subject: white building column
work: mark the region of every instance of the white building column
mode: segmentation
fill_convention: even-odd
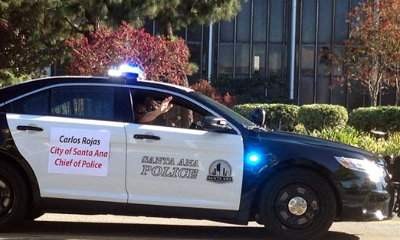
[[[296,52],[296,35],[297,5],[297,0],[292,0],[291,19],[291,27],[290,48],[290,70],[289,97],[290,100],[294,100],[295,92],[295,68],[296,60],[295,62]]]
[[[210,23],[209,26],[209,31],[208,48],[208,63],[207,76],[207,80],[210,81],[211,81],[212,73],[212,65],[213,41],[213,23]]]

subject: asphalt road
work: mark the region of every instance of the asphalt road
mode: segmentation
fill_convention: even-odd
[[[204,239],[254,240],[252,239],[275,240],[270,234],[258,225],[253,223],[248,226],[238,226],[207,221],[202,221],[170,219],[135,217],[126,217],[103,215],[88,216],[76,215],[47,214],[33,222],[27,223],[17,229],[8,229],[0,233],[1,240],[71,240],[79,239],[92,240],[113,240],[136,239],[140,240],[171,239],[183,239],[187,240]],[[324,240],[400,240],[400,219],[396,218],[392,220],[380,222],[343,222],[335,223]]]

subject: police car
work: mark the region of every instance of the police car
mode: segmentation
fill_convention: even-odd
[[[0,90],[0,226],[6,226],[35,218],[46,212],[85,214],[107,214],[205,219],[245,225],[252,221],[260,223],[282,237],[290,239],[315,239],[327,232],[334,220],[376,219],[381,220],[390,217],[391,205],[389,178],[383,163],[377,156],[353,147],[323,140],[290,133],[271,131],[262,128],[224,106],[190,89],[157,82],[137,80],[138,74],[127,71],[113,77],[56,77],[34,80]],[[150,96],[156,102],[171,97],[172,109],[151,123],[140,123],[135,112],[135,104]],[[255,112],[256,116],[262,125],[263,114]]]

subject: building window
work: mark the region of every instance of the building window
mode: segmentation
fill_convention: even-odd
[[[319,103],[329,103],[330,99],[330,77],[319,76],[318,79],[317,83],[316,100]]]
[[[250,40],[250,30],[251,26],[250,22],[251,16],[251,1],[247,1],[247,2],[242,3],[242,7],[240,12],[237,17],[237,41],[240,42],[249,42]]]
[[[347,0],[336,0],[335,19],[335,42],[338,43],[342,43],[348,36],[348,25],[346,22],[347,17],[349,9],[349,1]]]
[[[331,50],[329,46],[319,46],[318,57],[318,75],[323,76],[330,76],[331,72]]]
[[[258,43],[253,45],[253,51],[252,70],[254,74],[263,77],[267,76],[266,75],[265,61],[266,55],[266,44],[265,44]]]
[[[233,71],[233,44],[220,44],[219,48],[218,61],[218,72],[220,76],[228,77],[232,77]]]
[[[314,43],[315,41],[316,29],[316,0],[303,0],[302,11],[302,42],[307,43]]]
[[[301,52],[301,71],[302,75],[313,76],[314,76],[314,46],[303,46]]]
[[[271,75],[279,75],[281,74],[282,64],[282,46],[279,44],[271,44],[269,50],[269,71]]]
[[[228,21],[224,21],[220,23],[220,41],[223,42],[233,42],[234,36],[234,21],[226,22]]]
[[[256,42],[265,42],[266,40],[267,26],[267,20],[268,8],[267,2],[269,1],[263,0],[254,0],[254,8],[253,37],[253,41]]]
[[[346,88],[344,83],[343,74],[343,66],[339,65],[337,65],[333,67],[333,79],[335,83],[332,87],[332,96],[331,103],[336,104],[345,105],[346,103]],[[343,55],[345,49],[341,46],[339,46],[334,48],[334,54],[339,57]]]
[[[249,63],[250,53],[249,55],[250,49],[250,45],[248,44],[237,44],[236,49],[236,77],[248,77],[249,75]]]
[[[202,32],[202,27],[201,25],[197,25],[195,26],[191,26],[187,28],[187,39],[185,39],[189,42],[201,42],[202,40],[203,30]]]
[[[332,38],[332,20],[333,10],[332,12],[333,6],[333,0],[319,0],[319,23],[318,41],[321,43],[330,43]]]
[[[299,99],[300,100],[300,104],[308,104],[313,103],[314,89],[314,77],[304,76],[302,76],[301,79]]]
[[[283,40],[284,24],[284,5],[285,1],[283,0],[270,0],[271,8],[270,12],[271,16],[270,17],[270,41],[273,42],[282,42]]]

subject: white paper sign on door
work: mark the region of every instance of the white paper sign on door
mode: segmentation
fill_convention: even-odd
[[[82,175],[95,176],[107,176],[110,153],[110,132],[106,130],[93,130],[81,129],[59,128],[52,128],[51,131],[49,151],[48,171],[49,173]]]

